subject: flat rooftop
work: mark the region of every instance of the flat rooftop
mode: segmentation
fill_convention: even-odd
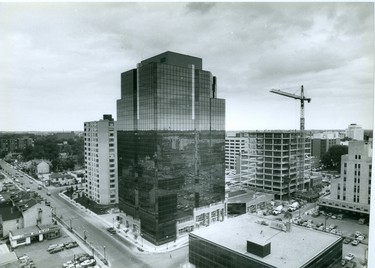
[[[249,257],[279,268],[286,268],[301,267],[317,255],[341,239],[339,236],[295,225],[292,225],[289,232],[275,229],[268,226],[257,223],[257,221],[264,221],[270,224],[272,220],[259,217],[252,215],[246,214],[233,218],[227,219],[226,221],[212,225],[207,228],[203,228],[193,231],[192,234],[228,249],[239,253]],[[271,253],[263,258],[248,252],[247,251],[247,240],[260,244],[264,244],[271,243]]]
[[[230,196],[231,192],[229,192],[228,203],[228,204],[237,203],[241,203],[254,202],[252,203],[267,201],[265,200],[273,199],[275,195],[271,194],[258,192],[249,191],[251,192],[246,192],[242,193],[238,192],[238,196],[233,193],[234,195]]]

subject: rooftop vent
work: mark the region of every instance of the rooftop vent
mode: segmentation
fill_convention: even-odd
[[[271,242],[270,242],[266,244],[256,243],[248,240],[247,243],[247,252],[263,258],[271,253]]]

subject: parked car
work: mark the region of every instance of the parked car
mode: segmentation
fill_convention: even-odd
[[[348,243],[352,242],[352,239],[347,237],[343,240],[344,245],[345,244],[350,244]]]
[[[90,259],[83,261],[81,264],[82,267],[87,267],[95,265],[96,263],[95,259]]]
[[[356,266],[356,262],[350,261],[348,261],[345,267],[348,268],[355,268]]]
[[[59,245],[59,246],[51,250],[50,253],[53,254],[64,250],[64,245]]]
[[[359,231],[357,231],[354,233],[355,237],[361,236],[363,234]]]
[[[356,239],[360,241],[362,241],[366,238],[365,237],[364,235],[359,235],[359,237],[358,235]]]
[[[345,255],[344,259],[350,261],[353,259],[354,259],[355,255],[351,253],[347,253],[349,254]]]
[[[355,241],[354,239],[351,243],[351,245],[356,246],[359,244],[359,241],[355,239]]]
[[[68,249],[78,247],[78,243],[76,241],[72,241],[72,242],[65,243],[64,245],[65,249]]]
[[[329,227],[331,230],[336,228],[337,226],[333,224],[332,223]]]
[[[47,251],[50,251],[56,248],[57,246],[58,248],[58,244],[53,244],[49,245],[49,247],[47,249]]]

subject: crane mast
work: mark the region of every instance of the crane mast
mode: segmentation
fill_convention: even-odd
[[[301,190],[303,190],[304,185],[304,181],[305,151],[305,128],[304,107],[304,103],[306,100],[309,104],[311,102],[311,98],[306,98],[304,95],[304,89],[302,84],[300,95],[293,94],[279,90],[275,89],[273,89],[269,92],[274,93],[280,95],[298,100],[300,100],[300,132],[298,145],[299,153],[298,169],[299,171],[299,178],[296,179],[301,181],[297,183],[297,187]],[[288,185],[288,189],[289,191],[289,187]]]

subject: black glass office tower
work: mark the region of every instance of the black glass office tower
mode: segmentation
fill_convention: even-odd
[[[194,208],[200,207],[224,200],[225,148],[225,100],[217,98],[216,79],[211,73],[202,69],[202,59],[172,52],[166,52],[142,61],[136,68],[121,74],[121,99],[117,100],[118,138],[118,167],[120,204],[125,213],[140,220],[142,237],[157,245],[176,240],[176,220],[192,214]]]

